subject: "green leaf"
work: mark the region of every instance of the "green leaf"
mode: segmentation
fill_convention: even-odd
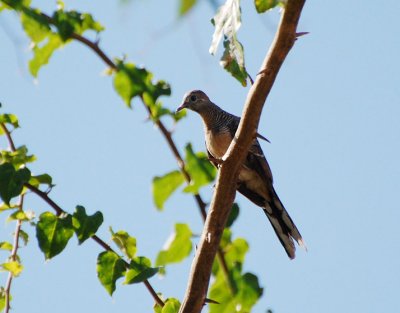
[[[124,63],[117,59],[117,64],[118,70],[114,76],[114,87],[117,92],[121,97],[129,108],[131,107],[131,99],[145,92],[147,87],[147,82],[152,78],[149,78],[150,74],[146,69],[136,67],[133,63]]]
[[[191,144],[187,144],[185,148],[185,152],[186,168],[189,173],[191,177],[191,181],[189,185],[182,191],[186,192],[196,194],[198,193],[200,188],[214,181],[216,175],[216,171],[215,167],[211,165],[205,153],[201,152],[195,154],[192,148]]]
[[[3,310],[5,307],[5,291],[3,287],[0,287],[0,311],[4,311]],[[1,2],[0,4],[0,13],[1,11]]]
[[[12,163],[16,169],[19,168],[27,163],[31,163],[35,161],[36,157],[33,155],[28,155],[28,150],[26,146],[19,146],[15,151],[11,151],[3,150],[0,153],[0,163]]]
[[[57,216],[50,212],[45,212],[40,215],[39,220],[36,226],[36,234],[39,244],[40,249],[44,254],[46,259],[50,259],[58,254],[63,251],[69,240],[73,236],[74,230],[72,224],[72,219],[71,215],[69,215],[62,217]]]
[[[282,0],[254,0],[255,6],[258,13],[263,13],[277,6],[277,5],[281,5],[285,2]]]
[[[80,245],[86,240],[94,235],[97,231],[100,226],[103,222],[103,217],[102,213],[98,211],[90,216],[87,215],[84,206],[77,206],[75,211],[72,217],[72,223]]]
[[[4,163],[0,165],[0,195],[3,200],[6,204],[9,204],[10,200],[14,197],[19,195],[22,191],[24,183],[28,182],[31,174],[28,168],[23,168],[16,170],[12,164],[8,163]]]
[[[114,242],[119,248],[129,259],[133,259],[135,257],[137,249],[136,242],[136,238],[130,236],[126,231],[122,231],[114,232],[110,226],[110,231],[112,235],[112,239]]]
[[[180,171],[176,170],[166,174],[163,176],[158,176],[153,178],[152,186],[153,200],[157,209],[162,210],[166,201],[172,194],[184,181],[184,177]]]
[[[9,221],[16,220],[24,221],[28,221],[32,220],[35,216],[33,212],[31,211],[27,211],[17,210],[9,216],[7,220]]]
[[[20,229],[19,234],[19,238],[23,240],[21,241],[23,241],[25,246],[27,245],[29,240],[29,237],[28,232],[27,234],[24,230]]]
[[[110,251],[106,251],[99,254],[97,261],[97,274],[100,281],[103,286],[111,296],[115,290],[116,286],[116,281],[123,276],[126,269],[125,263],[120,256],[119,256],[114,252]]]
[[[230,272],[233,277],[237,288],[237,294],[232,295],[228,287],[227,289],[225,274],[220,271],[210,288],[208,297],[219,302],[219,304],[210,304],[209,307],[210,308],[209,313],[226,313],[237,312],[244,313],[251,312],[252,307],[255,305],[262,294],[263,290],[259,285],[257,277],[250,273],[240,274],[240,270],[236,268]]]
[[[137,67],[132,63],[124,63],[122,60],[116,59],[117,70],[114,76],[114,88],[129,108],[131,108],[131,100],[137,96],[142,96],[145,103],[151,109],[157,103],[157,99],[161,96],[171,94],[171,89],[168,83],[162,80],[155,83],[152,82],[153,74],[147,71],[146,69]]]
[[[187,224],[175,224],[175,231],[170,238],[167,243],[165,247],[159,253],[156,260],[156,266],[163,266],[167,264],[180,262],[190,255],[190,253],[192,250],[192,241],[191,243],[192,232]]]
[[[181,16],[185,15],[193,8],[197,1],[198,0],[180,0],[179,9],[179,16]]]
[[[50,188],[54,186],[54,185],[52,182],[52,178],[50,175],[46,174],[39,174],[41,175],[31,176],[31,177],[29,181],[29,184],[34,185],[32,186],[38,187],[43,184],[48,186]]]
[[[161,311],[161,313],[178,313],[180,308],[181,304],[179,300],[175,298],[168,298],[165,302],[165,304]]]
[[[239,207],[237,203],[233,203],[233,205],[229,216],[227,221],[226,226],[227,228],[231,227],[237,218],[239,214]]]
[[[215,29],[209,51],[213,56],[215,54],[222,39],[224,36],[224,46],[225,50],[221,59],[221,65],[237,79],[243,86],[247,86],[247,72],[245,68],[244,55],[243,47],[237,38],[236,34],[241,25],[241,17],[240,0],[232,0],[230,1],[226,1],[219,9],[217,13],[212,20],[215,27]]]
[[[16,116],[12,114],[0,114],[0,123],[9,124],[13,126],[15,128],[19,128],[19,125],[18,120]],[[1,131],[2,131],[1,127],[0,130]],[[1,132],[0,134],[2,134]]]
[[[0,249],[3,250],[11,251],[13,247],[11,243],[7,242],[0,242]]]
[[[55,34],[51,34],[46,37],[46,40],[42,46],[34,45],[33,52],[34,56],[29,63],[29,69],[31,73],[34,77],[37,77],[39,71],[42,66],[47,64],[52,55],[56,49],[60,48],[63,44],[63,43],[59,35]]]
[[[131,261],[131,262],[127,271],[125,275],[125,279],[124,284],[133,284],[142,282],[147,279],[148,279],[156,274],[159,270],[159,268],[155,268],[151,267],[151,262],[148,258],[144,257],[134,257]]]
[[[21,17],[21,22],[25,32],[30,38],[34,43],[38,43],[44,40],[51,32],[48,22],[42,15],[41,17],[40,11],[36,9],[27,9],[22,12]]]
[[[21,264],[17,261],[12,261],[5,263],[1,264],[2,268],[7,271],[8,271],[15,277],[19,276],[23,269],[23,265]]]
[[[225,49],[220,61],[221,66],[231,74],[235,78],[245,87],[247,84],[247,80],[248,74],[245,67],[244,54],[243,46],[237,39],[236,34],[229,39],[224,40],[223,44]]]
[[[228,266],[228,268],[232,268],[237,265],[241,266],[244,262],[245,256],[249,248],[248,244],[246,240],[242,238],[236,238],[233,242],[227,245],[224,250],[225,254],[225,259]]]
[[[59,34],[62,40],[65,41],[69,39],[73,33],[81,35],[87,30],[92,30],[97,32],[101,32],[104,28],[100,23],[96,22],[90,14],[86,13],[81,13],[74,10],[69,11],[65,11],[62,7],[53,14],[53,19],[56,26]]]

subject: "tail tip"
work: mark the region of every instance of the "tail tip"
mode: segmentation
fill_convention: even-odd
[[[298,245],[302,248],[307,252],[308,252],[308,249],[304,240],[302,239],[304,238],[301,238],[297,240]]]

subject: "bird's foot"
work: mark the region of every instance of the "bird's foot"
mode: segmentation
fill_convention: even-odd
[[[221,165],[223,164],[224,160],[215,158],[211,156],[209,156],[208,159],[209,161],[216,164]]]

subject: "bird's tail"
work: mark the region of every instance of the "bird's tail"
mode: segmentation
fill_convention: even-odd
[[[295,247],[293,239],[302,247],[307,250],[306,246],[299,231],[294,223],[274,190],[271,199],[263,209],[272,225],[276,234],[290,259],[295,259]]]

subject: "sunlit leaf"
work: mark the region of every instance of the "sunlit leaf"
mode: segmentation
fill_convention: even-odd
[[[86,240],[94,235],[97,231],[100,226],[103,222],[103,216],[101,212],[96,212],[90,216],[87,215],[84,206],[77,206],[75,211],[72,217],[72,223],[80,245]]]
[[[27,221],[32,220],[35,216],[33,212],[31,211],[27,211],[17,210],[9,216],[7,220],[9,221],[14,220]]]
[[[179,15],[182,16],[186,14],[193,8],[197,1],[198,0],[180,0],[179,7]]]
[[[225,69],[244,86],[248,85],[247,84],[247,80],[248,74],[245,67],[244,52],[242,44],[236,39],[236,34],[229,39],[224,40],[223,44],[225,49],[220,61],[221,66]]]
[[[125,63],[117,60],[117,64],[118,70],[114,76],[114,88],[124,101],[128,107],[131,107],[131,99],[141,94],[146,91],[146,86],[149,79],[150,73],[145,70],[146,69],[136,67],[133,63]]]
[[[116,286],[116,281],[124,275],[126,269],[125,262],[114,252],[110,251],[106,251],[99,254],[97,261],[97,274],[100,281],[103,286],[111,296],[115,290]]]
[[[192,249],[192,241],[191,243],[192,232],[187,224],[175,224],[175,231],[167,242],[164,248],[159,253],[156,260],[156,266],[163,266],[171,263],[175,263],[180,262],[188,256],[189,256]]]
[[[45,212],[40,215],[39,220],[36,226],[36,234],[39,244],[41,250],[44,254],[46,259],[50,259],[58,254],[63,251],[69,240],[73,236],[74,230],[72,224],[72,218],[70,215],[64,216],[57,216],[50,212]]]
[[[168,298],[165,302],[165,304],[161,311],[161,313],[178,313],[180,308],[181,304],[179,300],[175,298]]]
[[[65,11],[64,8],[61,8],[54,13],[52,18],[63,41],[65,41],[71,37],[72,33],[75,33],[81,35],[87,30],[92,30],[96,32],[101,32],[104,28],[100,23],[94,20],[91,14],[85,13],[81,13],[74,10],[69,11]]]
[[[29,69],[33,77],[37,77],[39,71],[42,66],[47,64],[52,55],[56,49],[60,48],[63,44],[63,43],[59,35],[55,34],[51,34],[47,36],[45,41],[40,46],[36,44],[33,48],[33,57],[29,63]]]
[[[133,237],[129,235],[126,231],[122,231],[114,232],[110,226],[110,231],[112,235],[112,239],[114,242],[119,248],[129,259],[133,259],[135,257],[137,249],[136,242],[136,238]]]
[[[52,178],[50,175],[46,174],[41,174],[39,175],[31,176],[30,181],[29,179],[29,184],[34,185],[32,186],[38,187],[43,184],[46,185],[51,188],[52,187],[55,185],[52,182]]]
[[[0,242],[0,249],[2,250],[6,250],[11,251],[13,247],[11,243],[7,242]]]
[[[0,123],[9,124],[13,126],[14,128],[18,128],[19,126],[18,119],[15,115],[11,114],[0,114]],[[2,131],[1,127],[0,130],[1,131]]]
[[[156,206],[159,210],[163,209],[164,205],[166,201],[179,186],[184,182],[184,178],[181,172],[176,170],[169,173],[163,176],[158,176],[153,178],[152,189],[153,196],[153,200]]]
[[[190,143],[185,148],[185,152],[186,168],[190,175],[191,179],[190,183],[184,190],[184,192],[194,193],[194,194],[198,193],[200,188],[208,184],[214,180],[216,175],[216,171],[215,167],[210,164],[207,157],[203,152],[196,153],[195,154]]]
[[[220,64],[228,71],[244,86],[246,86],[247,70],[246,72],[244,58],[243,47],[237,38],[236,34],[241,25],[241,17],[240,0],[227,0],[219,9],[217,13],[212,20],[215,29],[209,51],[213,56],[216,52],[220,42],[224,36],[224,52]]]
[[[258,13],[263,13],[277,6],[278,5],[282,4],[285,2],[282,0],[254,0],[255,6]]]
[[[34,43],[38,43],[45,39],[51,32],[48,21],[41,15],[39,10],[35,9],[29,10],[24,10],[21,15],[21,22],[25,32],[30,38]]]
[[[15,277],[19,276],[23,269],[23,265],[21,264],[17,261],[12,261],[5,263],[1,264],[2,268],[7,271],[9,271]]]
[[[131,261],[128,269],[125,275],[126,279],[125,278],[124,284],[133,284],[142,282],[147,279],[148,279],[153,276],[157,273],[159,269],[151,267],[151,262],[148,258],[144,257],[134,257]]]
[[[21,166],[35,161],[36,157],[33,155],[28,155],[28,150],[26,146],[19,146],[15,151],[11,151],[3,150],[0,153],[0,163],[12,163],[16,169],[20,168]]]

